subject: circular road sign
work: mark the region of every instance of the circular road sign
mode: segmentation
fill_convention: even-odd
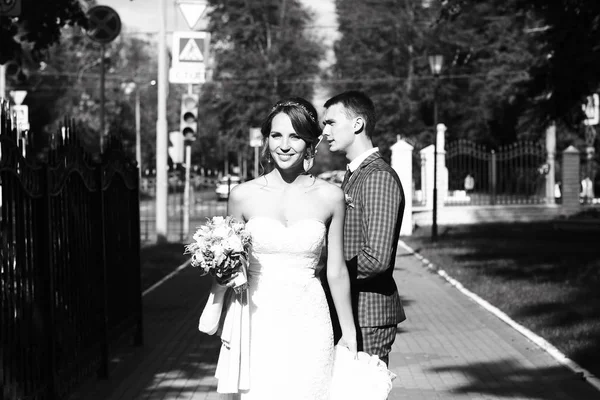
[[[118,36],[121,30],[121,21],[119,16],[113,8],[107,6],[100,5],[90,8],[87,13],[89,28],[87,33],[90,38],[95,41],[104,44],[111,42]]]

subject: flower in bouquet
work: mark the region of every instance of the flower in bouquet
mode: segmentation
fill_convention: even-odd
[[[191,264],[206,274],[210,274],[216,278],[219,283],[227,282],[231,276],[237,272],[245,273],[244,269],[247,262],[251,243],[251,236],[245,228],[245,224],[236,220],[232,216],[222,217],[216,216],[207,220],[206,224],[200,226],[193,236],[193,242],[185,246],[185,254],[191,254]]]

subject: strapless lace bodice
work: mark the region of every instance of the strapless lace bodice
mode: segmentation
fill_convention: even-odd
[[[268,274],[274,277],[282,275],[287,277],[291,274],[308,277],[314,277],[317,271],[319,261],[325,238],[326,227],[322,221],[315,219],[304,219],[293,222],[287,226],[277,219],[266,217],[253,217],[247,223],[247,229],[251,232],[253,245],[251,249],[249,271],[249,275]]]
[[[278,220],[270,217],[253,217],[245,224],[252,237],[252,246],[248,268],[251,321],[250,376],[250,391],[242,395],[243,400],[257,399],[324,400],[328,398],[333,358],[333,334],[328,306],[322,286],[317,276],[321,252],[325,241],[326,229],[324,223],[316,219],[305,219],[294,222],[287,226]]]

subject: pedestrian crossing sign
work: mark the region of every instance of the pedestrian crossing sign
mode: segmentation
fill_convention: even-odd
[[[185,45],[179,55],[179,62],[203,62],[204,58],[196,40],[197,39],[190,38]]]
[[[173,58],[173,67],[186,66],[200,66],[199,63],[204,65],[208,55],[209,39],[209,35],[207,32],[195,31],[189,32],[173,32],[173,46],[172,50]]]

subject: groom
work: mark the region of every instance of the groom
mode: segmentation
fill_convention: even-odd
[[[331,152],[344,152],[349,163],[342,187],[346,195],[347,208],[344,230],[344,255],[350,273],[354,313],[359,329],[357,333],[358,350],[376,355],[388,365],[391,348],[396,336],[397,324],[406,319],[393,276],[395,259],[405,202],[402,185],[395,171],[383,159],[377,147],[373,146],[371,138],[376,124],[375,108],[371,99],[364,93],[357,91],[347,91],[331,98],[324,104],[325,110],[323,135],[329,143]]]

